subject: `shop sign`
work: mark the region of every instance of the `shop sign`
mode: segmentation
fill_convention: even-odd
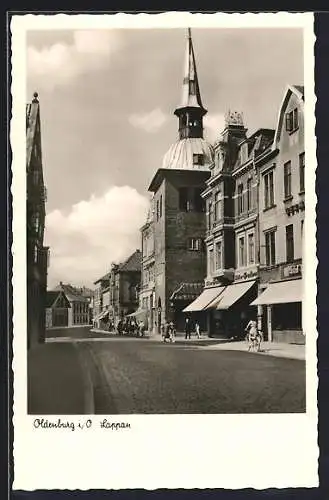
[[[288,277],[292,276],[301,275],[302,269],[300,268],[302,268],[301,264],[290,264],[292,265],[288,265],[283,268],[283,275],[284,277]]]
[[[249,272],[240,273],[236,273],[235,276],[235,280],[246,280],[248,279],[257,277],[257,271],[247,271]]]

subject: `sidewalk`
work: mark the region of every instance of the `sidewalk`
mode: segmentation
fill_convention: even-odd
[[[292,359],[305,360],[305,345],[290,344],[271,342],[267,342],[262,343],[261,350],[260,352],[255,354],[262,355],[268,355],[272,356]],[[202,349],[218,350],[239,351],[248,352],[248,347],[246,341],[221,341],[223,342],[214,345],[202,347]]]
[[[93,413],[93,398],[92,383],[88,376],[88,372],[83,365],[83,361],[76,346],[72,343],[46,343],[33,347],[28,353],[28,413],[42,415],[57,414],[88,414]]]

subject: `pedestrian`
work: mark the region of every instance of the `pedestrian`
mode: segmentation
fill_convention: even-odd
[[[171,342],[175,343],[176,332],[175,327],[173,322],[171,320],[170,325],[170,334]]]
[[[191,323],[189,318],[186,318],[185,323],[185,339],[191,339]]]
[[[197,322],[196,320],[195,326],[195,330],[197,338],[199,339],[201,338],[200,327],[198,320]]]

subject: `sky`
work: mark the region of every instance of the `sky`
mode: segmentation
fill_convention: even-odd
[[[161,167],[163,156],[177,137],[178,124],[173,112],[180,102],[186,39],[186,29],[119,29],[99,30],[29,31],[27,38],[27,99],[31,100],[34,90],[39,93],[44,177],[48,192],[45,243],[50,246],[50,266],[48,272],[48,288],[52,288],[60,281],[89,286],[108,271],[112,262],[124,261],[140,244],[140,229],[146,217],[150,196],[147,189],[156,170]],[[260,128],[275,128],[280,106],[287,83],[303,85],[303,32],[297,28],[202,29],[194,28],[192,33],[202,101],[208,112],[205,118],[205,138],[212,142],[219,136],[224,124],[224,116],[228,109],[241,112],[249,134]]]

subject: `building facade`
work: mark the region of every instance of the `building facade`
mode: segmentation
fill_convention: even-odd
[[[27,199],[26,204],[27,244],[27,348],[44,341],[45,333],[45,317],[47,282],[47,273],[49,249],[43,245],[44,238],[45,216],[46,189],[44,185],[41,140],[40,106],[37,93],[35,93],[32,102],[26,106],[26,173]]]
[[[207,235],[206,239],[207,255],[207,273],[203,292],[184,309],[185,313],[198,318],[206,318],[209,335],[243,336],[245,327],[249,319],[256,319],[268,340],[303,342],[301,323],[302,271],[302,238],[304,219],[304,128],[303,119],[304,99],[302,87],[288,87],[280,111],[276,130],[260,129],[247,138],[241,113],[228,113],[222,137],[215,145],[215,160],[207,186],[202,195],[206,202]]]
[[[141,275],[141,282],[139,298],[139,309],[145,312],[145,321],[147,329],[152,335],[156,330],[156,311],[155,288],[155,258],[154,235],[154,199],[152,199],[150,208],[146,222],[141,229],[142,252]]]
[[[288,86],[279,113],[278,123],[272,147],[261,156],[256,163],[259,181],[260,274],[259,297],[255,302],[263,319],[262,325],[270,340],[298,343],[306,342],[302,327],[302,306],[303,292],[302,269],[303,245],[303,232],[305,212],[305,154],[304,131],[304,89],[300,86]]]
[[[82,292],[84,288],[75,287],[70,284],[65,284],[61,282],[59,284],[53,291],[58,292],[63,292],[70,305],[68,309],[68,316],[67,325],[68,327],[79,326],[88,326],[90,323],[89,301],[88,297],[84,296]]]
[[[114,328],[120,320],[138,309],[141,278],[141,265],[142,259],[140,250],[136,250],[126,261],[120,264],[113,264],[109,272],[94,283],[97,287],[94,293],[94,309],[93,313],[94,317],[94,327],[104,329]]]
[[[182,97],[181,102],[174,113],[178,119],[178,140],[170,147],[163,160],[162,168],[158,169],[148,189],[153,195],[153,217],[142,229],[143,238],[148,233],[153,240],[154,256],[143,259],[142,283],[150,283],[145,293],[152,297],[153,327],[158,333],[165,321],[174,321],[177,329],[184,328],[185,317],[182,312],[187,300],[193,296],[203,282],[206,269],[206,257],[204,241],[206,232],[205,207],[201,194],[205,187],[205,183],[209,176],[214,154],[213,148],[203,137],[203,118],[207,111],[202,105],[191,34],[189,29],[187,40]],[[146,276],[151,268],[151,280]]]
[[[46,304],[46,329],[55,328],[61,328],[69,326],[69,309],[72,307],[64,292],[60,290],[61,291],[47,291]]]

